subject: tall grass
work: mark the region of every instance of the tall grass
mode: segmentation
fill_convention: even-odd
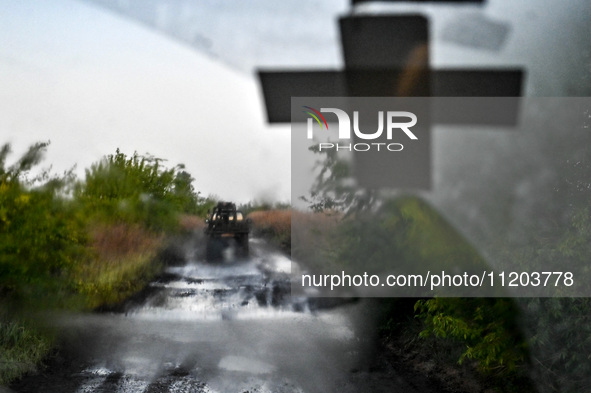
[[[28,372],[34,371],[39,363],[48,353],[52,346],[52,339],[46,335],[41,334],[28,325],[18,321],[12,320],[8,320],[4,317],[0,316],[0,386],[5,385]]]
[[[155,258],[163,240],[163,236],[149,231],[140,225],[120,223],[115,225],[97,224],[90,230],[90,247],[93,256],[79,266],[74,272],[74,280],[78,291],[85,296],[87,306],[93,308],[103,305],[111,305],[119,302],[142,289],[143,286],[161,270],[161,266]]]
[[[336,262],[335,257],[335,250],[334,237],[343,217],[341,213],[332,211],[320,212],[308,212],[294,211],[292,218],[292,257],[307,268],[317,271],[322,271],[331,270]]]
[[[183,214],[179,216],[179,228],[182,233],[193,233],[201,231],[205,227],[205,223],[203,218],[196,215]]]
[[[286,209],[282,210],[263,210],[255,211],[249,214],[248,217],[252,222],[253,228],[253,235],[262,237],[268,240],[277,246],[288,252],[291,248],[291,221],[292,213],[291,209]]]

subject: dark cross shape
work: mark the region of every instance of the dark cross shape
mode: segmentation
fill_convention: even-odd
[[[339,19],[345,70],[309,71],[259,71],[268,119],[272,123],[291,122],[291,97],[517,97],[521,94],[523,71],[516,69],[458,69],[433,71],[429,69],[429,31],[427,18],[420,15],[389,16],[347,16]],[[452,100],[431,112],[431,121],[440,124],[514,124],[516,120],[516,106],[483,110],[475,100],[472,108],[463,108],[463,113],[472,115],[462,118],[458,117],[458,111],[444,106],[453,104]],[[427,135],[426,152],[427,162],[422,162],[421,166],[429,168],[423,182],[409,181],[393,176],[382,176],[377,183],[365,177],[356,177],[361,186],[374,188],[387,187],[429,189],[431,185],[430,164],[430,135]],[[403,168],[414,163],[400,160],[400,156],[381,154],[381,168]],[[363,166],[366,155],[355,154],[355,166]]]

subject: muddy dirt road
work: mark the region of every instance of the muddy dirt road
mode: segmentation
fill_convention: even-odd
[[[82,393],[105,392],[131,393],[232,392],[337,392],[422,391],[400,378],[391,378],[368,381],[364,373],[366,334],[363,330],[363,302],[320,310],[312,300],[290,298],[288,273],[291,261],[282,254],[265,250],[263,242],[252,239],[252,256],[247,260],[210,264],[191,256],[185,266],[167,268],[165,275],[151,284],[148,294],[121,312],[98,313],[55,316],[53,322],[62,332],[64,349],[41,373],[24,379],[12,387],[15,392]]]

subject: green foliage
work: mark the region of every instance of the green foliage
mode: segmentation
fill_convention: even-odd
[[[549,392],[579,392],[588,391],[590,386],[591,368],[591,298],[551,298],[539,299],[523,299],[524,306],[531,317],[527,319],[525,327],[531,352],[532,361],[536,366],[532,373],[532,377],[538,382],[540,393]]]
[[[4,145],[0,150],[0,300],[3,307],[0,317],[0,385],[33,370],[51,348],[51,340],[28,324],[14,318],[14,312],[63,305],[75,291],[68,278],[71,271],[79,261],[86,258],[86,236],[83,223],[70,200],[63,197],[71,180],[69,174],[51,178],[46,171],[31,180],[27,178],[30,170],[39,163],[48,143],[34,144],[13,166],[7,166],[6,161],[10,151],[10,145]]]
[[[11,152],[11,148],[9,144],[4,144],[0,150],[0,176],[3,182],[18,182],[23,180],[23,176],[34,166],[40,162],[46,149],[50,142],[39,142],[30,147],[24,155],[13,165],[9,167],[6,167],[6,159]]]
[[[587,272],[591,269],[587,263],[589,255],[591,255],[591,220],[590,207],[578,208],[574,209],[571,213],[567,225],[562,228],[555,228],[554,233],[560,234],[559,238],[542,239],[538,239],[537,243],[534,250],[538,257],[547,260],[558,262],[562,265],[575,266],[584,266],[583,271]]]
[[[52,346],[51,339],[32,328],[30,326],[19,321],[10,321],[0,317],[0,386],[4,385],[28,372],[34,371],[39,363],[48,353]]]
[[[438,298],[417,303],[417,312],[426,324],[422,334],[448,341],[455,341],[465,346],[460,361],[475,360],[482,372],[503,377],[499,381],[506,384],[527,373],[535,383],[538,393],[553,392],[579,392],[588,390],[591,382],[591,300],[587,298],[530,298],[514,299],[511,306],[508,299],[458,299]],[[504,259],[512,261],[516,270],[527,271],[533,262],[538,266],[557,266],[559,271],[569,266],[587,266],[588,257],[591,253],[591,218],[588,207],[578,207],[568,211],[561,221],[545,228],[545,234],[533,237],[528,243],[508,247],[505,242],[498,242]],[[522,315],[517,324],[518,306]],[[532,227],[532,233],[540,233]],[[505,385],[503,391],[509,390]],[[583,286],[589,283],[578,283]]]
[[[211,202],[193,191],[192,178],[181,165],[169,170],[162,165],[163,160],[149,156],[134,155],[129,157],[119,151],[91,167],[86,173],[86,181],[75,183],[71,172],[61,176],[51,176],[46,170],[29,179],[30,172],[41,160],[49,143],[36,143],[13,165],[6,165],[11,150],[8,143],[0,148],[0,300],[6,314],[0,315],[0,385],[31,370],[50,349],[49,340],[15,318],[20,313],[55,307],[81,309],[115,303],[140,290],[162,267],[154,258],[164,237],[154,232],[175,229],[178,224],[177,215],[181,213],[204,214]]]
[[[207,213],[215,204],[217,202],[209,198],[200,197],[200,192],[196,192],[192,183],[195,179],[187,172],[182,170],[176,172],[173,183],[171,199],[178,212],[197,215],[203,218]],[[176,168],[183,169],[182,164]]]
[[[291,204],[288,202],[277,202],[263,201],[253,200],[255,201],[250,201],[244,204],[239,205],[237,209],[241,211],[246,215],[255,212],[259,211],[282,210],[286,210],[291,209]]]
[[[34,187],[27,186],[25,175],[34,164],[38,163],[47,144],[36,144],[13,166],[6,168],[4,164],[6,156],[10,150],[8,144],[3,147],[0,156],[0,219],[0,296],[23,300],[32,299],[45,292],[61,290],[68,271],[84,253],[84,247],[86,240],[82,224],[70,202],[59,195],[69,180],[56,178],[40,186]]]
[[[139,291],[162,270],[162,264],[155,259],[155,250],[151,249],[143,253],[136,253],[119,258],[113,258],[107,261],[99,259],[95,263],[84,266],[83,270],[77,275],[78,279],[76,282],[78,291],[84,295],[85,303],[89,309],[93,309],[104,306],[111,306],[121,302]],[[105,270],[105,265],[110,265]]]
[[[474,361],[485,374],[505,377],[508,383],[523,371],[528,373],[535,381],[539,392],[589,392],[591,384],[591,300],[582,298],[524,299],[459,299],[438,298],[417,303],[417,311],[426,327],[423,334],[445,344],[454,343],[464,347],[459,361]],[[315,146],[312,151],[322,156],[317,163],[317,176],[309,196],[301,198],[315,211],[338,210],[347,213],[330,245],[321,249],[321,262],[315,265],[333,267],[327,260],[348,266],[360,265],[368,270],[379,268],[382,261],[391,260],[396,269],[412,264],[448,270],[449,266],[457,266],[460,272],[472,268],[490,270],[477,252],[458,235],[454,228],[446,223],[436,211],[418,199],[398,198],[388,201],[373,190],[364,190],[348,185],[347,178],[350,174],[348,163],[340,159],[335,151],[320,152]],[[480,208],[490,232],[485,235],[489,245],[487,252],[495,262],[517,271],[574,271],[585,273],[590,272],[589,257],[591,253],[591,207],[589,175],[591,167],[588,149],[575,157],[570,150],[562,151],[548,155],[556,171],[532,190],[532,194],[525,207],[522,200],[509,193],[505,200],[497,198],[502,194],[489,193],[490,198],[483,198]],[[591,284],[575,276],[575,287],[586,294]],[[508,176],[496,176],[490,190],[510,184],[503,180]],[[520,324],[515,323],[518,314],[517,303],[525,315]],[[562,296],[561,287],[550,288],[552,296]]]
[[[537,382],[538,392],[576,392],[587,391],[591,384],[591,301],[587,298],[526,298],[517,300],[525,314],[522,326],[524,338],[528,345],[532,366],[530,370],[532,377]],[[585,206],[585,202],[579,201],[573,206],[569,206],[560,216],[560,220],[544,226],[542,230],[535,228],[528,228],[534,235],[527,243],[507,246],[508,242],[504,239],[499,240],[499,249],[503,250],[502,257],[515,265],[516,269],[527,271],[533,266],[544,266],[544,270],[553,271],[569,271],[570,269],[588,272],[590,268],[588,262],[591,251],[591,206]],[[580,289],[581,293],[585,293],[590,284],[578,279],[575,274],[575,283]],[[560,287],[550,287],[556,291],[556,295],[560,296]],[[586,196],[575,190],[577,199]]]
[[[591,313],[591,298],[545,298],[521,299],[522,307],[528,315],[524,328],[530,349],[532,361],[536,367],[532,370],[533,376],[540,386],[539,392],[579,392],[588,390],[591,385]],[[566,223],[558,224],[549,231],[555,236],[539,237],[532,243],[513,251],[514,261],[518,266],[527,266],[530,260],[541,260],[544,266],[562,266],[561,271],[572,265],[576,269],[580,267],[583,272],[589,272],[588,260],[591,253],[591,223],[590,206],[569,209],[569,213],[565,218]],[[580,281],[575,281],[581,288],[590,284]]]
[[[105,269],[116,270],[115,264],[107,266],[105,257],[101,263],[90,263],[98,257],[88,232],[97,220],[113,225],[117,223],[129,224],[120,235],[125,238],[135,236],[147,245],[139,251],[147,253],[141,258],[130,251],[121,257],[133,260],[140,259],[142,263],[129,263],[137,268],[126,267],[128,273],[111,275],[132,280],[130,271],[142,271],[144,263],[149,263],[147,255],[154,252],[157,247],[150,234],[140,229],[147,228],[153,232],[176,228],[178,213],[201,213],[211,202],[194,191],[191,177],[180,165],[172,169],[164,168],[161,159],[135,155],[128,157],[119,151],[91,167],[86,174],[86,182],[77,182],[73,198],[68,197],[68,189],[74,183],[70,172],[61,177],[52,177],[45,171],[31,180],[27,177],[32,168],[40,162],[49,143],[36,143],[11,167],[6,164],[11,149],[8,144],[0,147],[0,297],[20,305],[43,307],[62,305],[82,289],[78,281],[83,270],[85,279],[110,276]],[[116,279],[112,279],[113,285],[120,286]]]
[[[385,201],[376,213],[368,211],[352,214],[342,220],[334,236],[334,259],[349,268],[359,267],[364,271],[380,272],[395,268],[400,272],[416,272],[417,266],[424,270],[453,270],[467,271],[474,269],[486,268],[485,262],[472,246],[448,223],[442,218],[440,214],[419,198],[413,197],[401,197]]]
[[[170,170],[162,165],[163,159],[147,156],[141,156],[136,153],[129,157],[117,149],[116,154],[108,156],[98,163],[92,165],[86,172],[86,180],[78,185],[75,195],[83,204],[86,210],[100,220],[119,222],[140,223],[155,231],[170,230],[177,226],[177,213],[202,213],[203,205],[208,202],[196,194],[192,185],[193,178],[185,171],[181,164]]]
[[[350,163],[340,158],[336,150],[331,149],[321,152],[317,146],[313,145],[308,150],[323,157],[316,162],[316,168],[319,168],[315,180],[308,197],[302,196],[299,198],[307,202],[310,209],[315,212],[330,211],[341,211],[347,213],[360,212],[370,210],[375,206],[379,199],[376,191],[368,189],[360,189],[344,181],[351,175]]]
[[[497,298],[435,298],[427,300],[421,300],[416,303],[415,309],[419,317],[424,319],[426,329],[419,335],[426,337],[433,335],[440,338],[448,338],[462,342],[466,348],[458,360],[460,364],[468,359],[477,361],[478,367],[483,373],[506,377],[515,375],[527,358],[527,350],[525,342],[519,331],[517,321],[518,311],[513,301],[509,299]]]

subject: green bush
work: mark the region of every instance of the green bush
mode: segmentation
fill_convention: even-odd
[[[142,156],[135,153],[129,157],[117,149],[116,154],[109,155],[86,171],[85,181],[78,184],[75,195],[90,215],[100,220],[111,222],[141,223],[154,231],[171,230],[178,224],[177,213],[199,213],[201,206],[206,201],[194,191],[192,184],[193,178],[184,170],[181,164],[170,170],[162,165],[163,160],[152,156]]]
[[[435,298],[427,300],[419,300],[414,307],[418,316],[424,319],[425,328],[420,335],[425,338],[432,335],[439,338],[447,338],[458,341],[465,345],[465,349],[458,360],[460,364],[468,359],[476,360],[479,369],[485,374],[491,374],[504,377],[517,375],[520,367],[524,365],[528,356],[526,343],[520,332],[517,318],[519,314],[517,307],[511,299],[495,298]]]
[[[0,159],[0,296],[14,300],[42,304],[38,299],[47,299],[42,293],[58,293],[69,290],[66,284],[68,272],[78,261],[84,255],[86,240],[83,224],[78,217],[71,201],[62,197],[65,185],[69,182],[66,178],[55,178],[36,186],[26,179],[26,175],[33,165],[39,162],[47,144],[36,144],[14,165],[8,168],[4,166],[5,158],[10,150],[8,145],[4,145]]]
[[[135,154],[129,158],[118,150],[87,170],[85,181],[76,182],[70,172],[62,176],[51,176],[46,170],[29,179],[31,171],[41,160],[49,143],[36,143],[13,165],[6,164],[10,149],[8,143],[0,148],[0,303],[2,307],[0,318],[0,385],[33,369],[49,350],[51,343],[45,336],[38,333],[28,324],[20,322],[19,316],[41,309],[54,308],[86,309],[119,302],[142,288],[161,268],[155,257],[164,237],[161,232],[176,230],[179,213],[201,214],[211,202],[199,196],[193,189],[191,176],[179,165],[172,169],[164,168],[161,159]]]

